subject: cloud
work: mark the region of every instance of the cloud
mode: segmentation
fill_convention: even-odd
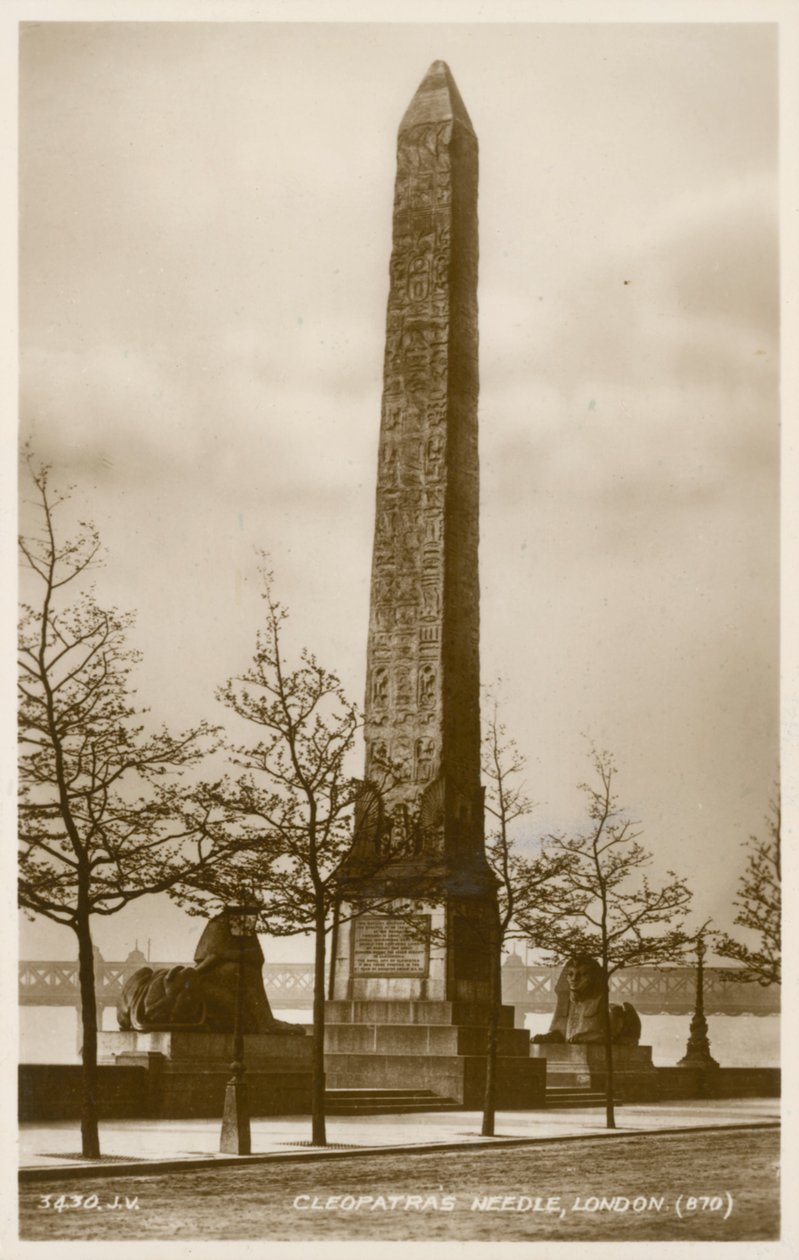
[[[536,367],[564,383],[591,380],[656,384],[668,380],[683,386],[690,382],[744,385],[767,367],[776,372],[778,301],[778,268],[775,182],[759,172],[723,185],[676,197],[641,236],[606,247],[596,268],[572,279],[571,291],[562,295],[563,322],[549,320],[549,335],[542,326]]]
[[[527,313],[510,303],[505,338],[490,342],[482,373],[483,482],[487,496],[503,503],[517,533],[527,534],[529,521],[547,518],[551,542],[565,558],[570,552],[607,557],[618,551],[643,562],[713,532],[713,518],[728,520],[731,531],[760,538],[770,555],[775,550],[779,444],[777,376],[777,259],[774,181],[758,172],[672,199],[636,240],[611,243],[585,274],[573,274],[544,303],[531,293]]]
[[[79,476],[119,479],[127,484],[202,474],[207,490],[238,497],[269,491],[275,495],[343,489],[355,478],[372,475],[376,449],[380,383],[373,365],[379,363],[379,338],[366,336],[361,323],[342,324],[318,317],[307,332],[297,328],[278,344],[265,344],[252,324],[223,323],[213,344],[178,347],[169,355],[141,345],[100,345],[70,350],[32,345],[23,353],[21,379],[22,433],[33,438],[41,456]],[[258,478],[242,477],[241,468],[258,469]],[[351,340],[354,344],[352,359],[341,348]]]
[[[772,172],[754,172],[676,199],[660,215],[642,249],[656,257],[661,267],[671,274],[679,309],[690,317],[719,320],[753,330],[762,339],[773,344],[777,331],[778,253],[777,230],[778,187]]]

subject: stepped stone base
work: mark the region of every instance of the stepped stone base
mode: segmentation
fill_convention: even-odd
[[[605,1095],[603,1091],[593,1090],[588,1087],[573,1087],[548,1083],[546,1094],[546,1105],[548,1110],[555,1109],[581,1109],[605,1106]]]
[[[158,1118],[221,1117],[233,1053],[233,1035],[188,1031],[120,1032],[98,1033],[98,1056],[101,1062],[145,1069],[147,1076],[147,1115]],[[311,1038],[280,1034],[244,1036],[244,1058],[251,1116],[309,1114],[311,1093]]]
[[[535,1060],[545,1063],[548,1083],[556,1086],[589,1087],[594,1090],[604,1090],[606,1081],[605,1048],[600,1044],[585,1044],[531,1043],[530,1054]],[[650,1046],[621,1046],[614,1046],[613,1057],[614,1083],[614,1096],[618,1101],[656,1099],[658,1095],[656,1080],[657,1071],[652,1062],[652,1050]]]
[[[461,1110],[460,1104],[451,1099],[446,1099],[430,1091],[415,1089],[400,1090],[378,1089],[355,1089],[331,1090],[327,1089],[325,1096],[326,1115],[390,1115]]]
[[[466,1109],[482,1107],[485,1082],[488,1004],[439,1001],[332,1000],[326,1004],[325,1066],[328,1089],[422,1089],[455,1101]],[[501,1010],[497,1065],[497,1106],[501,1108],[533,1109],[544,1105],[546,1064],[529,1056],[529,1035],[525,1029],[513,1029],[513,1007],[505,1006]]]

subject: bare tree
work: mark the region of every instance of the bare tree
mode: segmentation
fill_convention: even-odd
[[[613,1051],[609,995],[609,977],[623,967],[679,961],[692,939],[681,929],[692,895],[684,880],[669,871],[669,881],[655,889],[643,873],[652,858],[638,841],[642,833],[620,807],[614,789],[616,766],[611,753],[591,748],[591,758],[596,781],[579,785],[587,800],[588,828],[576,835],[553,834],[547,838],[548,849],[566,859],[559,875],[549,890],[547,911],[519,915],[535,943],[564,959],[583,952],[599,960],[602,971],[602,1000],[606,1069],[606,1127],[615,1128],[613,1085]]]
[[[739,909],[733,923],[751,932],[759,939],[757,945],[749,946],[727,934],[721,934],[714,942],[715,952],[742,965],[743,972],[736,972],[736,978],[766,986],[781,983],[781,809],[779,788],[776,788],[766,820],[767,832],[765,840],[751,835],[748,844],[750,849],[745,870],[740,879],[738,895],[734,903]]]
[[[217,694],[225,705],[260,733],[254,743],[237,742],[233,756],[241,772],[235,795],[226,803],[245,831],[248,847],[231,862],[217,867],[209,880],[195,880],[200,898],[209,890],[218,898],[235,891],[242,881],[255,890],[263,908],[262,929],[276,935],[311,933],[314,939],[314,969],[312,1076],[312,1143],[326,1144],[324,1051],[326,940],[336,918],[347,857],[353,847],[355,807],[364,785],[348,773],[348,763],[360,721],[359,709],[347,699],[338,676],[324,668],[309,650],[301,650],[297,664],[289,664],[282,641],[288,613],[273,595],[271,573],[263,568],[265,625],[258,633],[252,663],[242,674],[227,681]],[[351,867],[346,874],[348,890],[358,886]],[[375,874],[376,865],[363,870],[364,876]],[[191,895],[184,880],[183,899]]]
[[[226,847],[213,825],[212,811],[201,785],[186,791],[180,775],[213,748],[214,732],[204,723],[176,735],[163,728],[147,734],[142,719],[147,710],[137,707],[131,673],[140,656],[126,641],[134,617],[99,605],[85,577],[100,560],[101,545],[96,527],[81,522],[74,537],[60,538],[56,517],[68,496],[51,491],[48,467],[37,467],[28,459],[40,528],[18,540],[30,593],[19,623],[19,902],[30,917],[41,915],[72,930],[77,936],[83,1043],[82,1152],[88,1158],[100,1157],[97,1094],[97,1024],[91,923],[94,916],[108,917],[142,896],[166,891],[188,872],[205,870]]]
[[[519,928],[516,921],[520,917],[532,923],[545,902],[546,891],[563,867],[563,859],[543,852],[533,857],[523,857],[513,837],[514,828],[533,811],[534,805],[526,793],[522,777],[526,767],[525,759],[499,719],[497,700],[489,697],[490,713],[482,741],[482,770],[486,785],[485,809],[491,823],[486,846],[486,856],[497,881],[494,938],[490,944],[496,961],[491,973],[489,997],[489,1021],[487,1034],[486,1075],[482,1126],[483,1136],[493,1136],[495,1129],[497,1058],[502,997],[501,986],[501,959],[503,947],[509,939],[528,938],[529,932]]]

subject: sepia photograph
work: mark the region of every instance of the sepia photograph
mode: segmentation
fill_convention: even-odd
[[[473,14],[300,17],[219,4],[192,17],[165,3],[156,11],[26,15],[5,25],[17,65],[18,424],[7,446],[16,472],[17,592],[17,927],[6,948],[16,968],[18,1141],[6,1172],[18,1185],[18,1218],[3,1223],[16,1248],[54,1256],[64,1244],[137,1243],[153,1257],[195,1244],[252,1244],[254,1256],[321,1243],[500,1244],[779,1243],[781,1235],[780,180],[780,22],[742,6],[738,20],[654,19],[603,20],[584,4],[561,22]]]

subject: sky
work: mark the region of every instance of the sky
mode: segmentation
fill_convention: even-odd
[[[403,112],[433,59],[449,62],[480,143],[480,261],[481,657],[483,682],[502,678],[502,717],[526,756],[532,834],[580,826],[588,739],[615,752],[620,800],[640,823],[657,874],[674,868],[695,888],[695,918],[727,927],[749,835],[762,829],[778,767],[779,430],[776,35],[769,24],[722,25],[38,23],[23,27],[20,54],[20,430],[99,527],[109,556],[97,586],[101,598],[138,611],[139,697],[170,725],[226,720],[213,691],[250,658],[260,614],[256,548],[268,549],[294,638],[338,671],[354,699],[363,695],[396,133]],[[99,925],[97,941],[108,959],[150,939],[153,959],[190,959],[199,928],[166,901],[150,899]],[[74,956],[73,934],[51,925],[22,925],[22,957]],[[267,943],[268,960],[311,957],[308,941]]]

